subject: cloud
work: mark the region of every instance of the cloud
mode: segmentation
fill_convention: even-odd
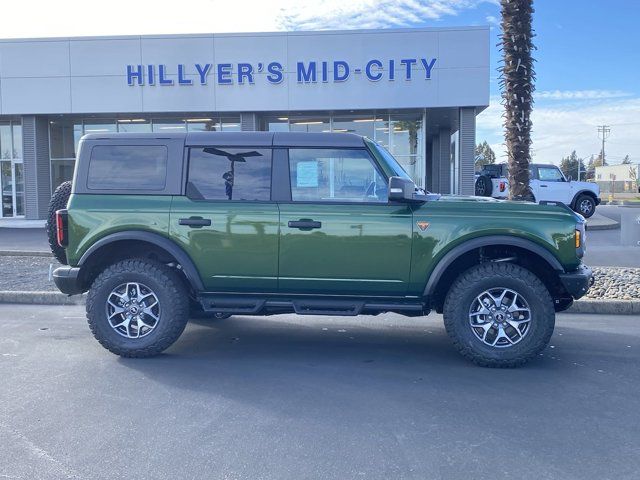
[[[631,93],[618,90],[584,90],[568,91],[554,90],[552,91],[539,91],[534,94],[534,99],[565,100],[583,100],[606,99],[627,97],[634,96]]]
[[[611,133],[606,145],[606,155],[609,163],[620,163],[624,156],[629,154],[633,162],[640,162],[640,97],[624,95],[624,98],[608,97],[599,97],[595,100],[578,101],[560,104],[535,105],[532,116],[533,127],[532,138],[533,142],[532,149],[534,160],[540,162],[559,163],[562,157],[576,150],[578,156],[586,158],[601,151],[601,141],[598,137],[597,126],[604,124],[611,125]],[[497,161],[506,161],[502,122],[503,108],[500,103],[500,97],[492,96],[490,106],[478,116],[477,127],[477,141],[487,140],[496,153]]]
[[[489,15],[485,17],[486,20],[491,26],[495,27],[499,27],[500,25],[500,21],[497,17],[492,15]]]
[[[482,3],[496,3],[492,0],[390,0],[383,2],[376,0],[325,0],[321,2],[314,0],[300,0],[286,11],[282,11],[277,21],[282,30],[311,30],[334,29],[369,28],[408,27],[424,23],[428,21],[438,20],[446,16],[454,16],[463,10],[473,8]]]
[[[12,2],[3,2],[3,21],[2,38],[156,34],[250,32],[296,30],[409,27],[440,20],[448,16],[453,16],[484,3],[497,4],[497,0],[250,0],[231,2],[224,0],[190,0],[180,9],[174,0],[109,0],[109,7],[100,12],[100,22],[96,22],[93,10],[86,8],[87,0],[65,0],[63,9],[61,3],[48,0],[25,0]]]

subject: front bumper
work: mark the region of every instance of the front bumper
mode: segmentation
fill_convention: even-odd
[[[74,267],[59,267],[53,271],[53,280],[59,290],[63,293],[69,295],[74,295],[83,293],[84,289],[79,279],[80,268]]]
[[[581,264],[576,270],[560,274],[560,280],[567,292],[576,300],[584,296],[593,283],[593,276],[591,268],[583,264]]]

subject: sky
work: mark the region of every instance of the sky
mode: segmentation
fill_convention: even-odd
[[[486,140],[496,152],[498,161],[505,161],[498,75],[500,53],[498,49],[500,8],[498,0],[264,0],[260,1],[196,0],[111,0],[97,4],[81,0],[23,0],[3,2],[1,38],[16,38],[101,35],[205,33],[374,28],[402,28],[475,25],[489,25],[491,29],[491,106],[478,116],[477,142]],[[605,2],[590,0],[535,0],[534,28],[536,32],[536,69],[537,77],[533,118],[533,157],[535,161],[558,163],[574,149],[582,159],[599,153],[601,148],[597,125],[608,124],[612,129],[606,145],[607,163],[620,163],[626,154],[635,162],[640,162],[640,0],[609,0]]]

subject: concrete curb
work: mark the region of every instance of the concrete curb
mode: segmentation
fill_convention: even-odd
[[[0,291],[0,304],[5,303],[43,305],[84,305],[86,297],[86,295],[82,295],[68,296],[59,292],[47,291]]]
[[[53,257],[52,252],[42,251],[37,251],[15,250],[0,250],[0,256],[21,256],[44,257]]]
[[[571,307],[565,312],[570,313],[603,314],[615,315],[620,314],[625,315],[640,314],[640,300],[601,300],[588,299],[575,301]]]
[[[85,305],[86,294],[71,296],[65,295],[59,292],[45,291],[0,291],[0,304],[5,303],[43,305]],[[640,315],[640,300],[594,300],[588,299],[576,301],[566,312],[571,313],[622,315]]]

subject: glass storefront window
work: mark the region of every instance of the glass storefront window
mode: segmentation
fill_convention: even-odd
[[[159,119],[157,120],[153,120],[153,132],[165,132],[163,133],[172,132],[186,132],[186,122],[182,120],[174,119]]]
[[[117,127],[115,121],[111,120],[107,120],[99,121],[91,120],[93,121],[84,121],[84,134],[98,133],[117,132]]]
[[[50,138],[49,136],[50,146],[50,156],[52,159],[67,158],[75,158],[78,143],[82,135],[82,124],[80,120],[68,120],[56,120],[50,121],[49,126]]]
[[[11,159],[13,150],[12,143],[11,125],[10,122],[4,122],[0,124],[0,151],[2,159]]]
[[[390,134],[389,145],[391,153],[395,155],[423,155],[423,146],[422,115],[399,115],[397,116],[391,116],[389,124],[389,132]]]
[[[186,120],[187,124],[187,129],[189,132],[206,131],[216,131],[220,129],[218,122],[212,118],[192,118]]]
[[[275,132],[289,132],[289,118],[286,116],[280,116],[278,117],[267,117],[262,120],[262,130],[266,131]]]
[[[373,116],[351,116],[347,117],[334,117],[332,121],[332,131],[339,133],[352,133],[368,137],[373,140],[374,136],[374,127],[376,120],[382,120],[379,118],[377,119]]]
[[[330,121],[329,117],[298,117],[289,119],[290,127],[290,131],[295,132],[330,132]]]
[[[1,217],[9,217],[13,216],[13,208],[14,204],[13,197],[13,185],[12,176],[11,161],[0,161],[0,186],[2,194],[2,204]]]
[[[220,124],[222,131],[228,131],[232,132],[237,131],[241,131],[241,125],[239,117],[222,117]]]
[[[59,160],[53,159],[51,162],[51,168],[52,190],[54,190],[63,182],[72,180],[73,176],[74,168],[75,164],[75,160],[71,159]]]
[[[22,125],[20,124],[12,123],[13,149],[13,158],[23,158],[22,145]]]
[[[118,132],[131,133],[148,133],[152,132],[151,122],[149,120],[140,118],[135,118],[133,119],[121,119],[117,120],[117,126]]]
[[[24,216],[25,213],[24,208],[25,195],[24,182],[23,167],[23,163],[14,163],[15,196],[15,216]]]

